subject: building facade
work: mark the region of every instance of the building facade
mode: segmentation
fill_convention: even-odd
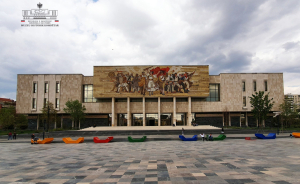
[[[284,101],[283,73],[222,73],[218,75],[209,75],[208,66],[195,66],[98,66],[94,66],[94,76],[85,76],[81,74],[19,74],[17,86],[17,103],[16,107],[17,113],[28,115],[29,127],[33,129],[42,127],[41,110],[48,101],[52,103],[57,111],[58,118],[53,126],[65,128],[75,126],[70,120],[69,115],[64,113],[63,109],[67,100],[79,100],[86,108],[86,119],[80,123],[80,128],[89,127],[93,125],[100,126],[170,126],[174,124],[178,126],[192,126],[193,121],[199,125],[228,126],[247,126],[254,127],[258,125],[251,112],[250,96],[259,91],[266,91],[275,103],[264,125],[269,126],[272,120],[273,112],[279,111],[279,105]]]
[[[300,111],[300,95],[298,94],[293,94],[289,93],[285,95],[285,99],[289,102],[291,103],[291,109],[295,108],[294,107],[294,106],[296,107],[298,112]]]

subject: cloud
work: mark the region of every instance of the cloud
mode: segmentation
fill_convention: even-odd
[[[282,46],[286,51],[291,49],[295,49],[300,47],[300,41],[296,42],[288,42],[282,45]]]
[[[81,73],[89,76],[93,75],[93,66],[106,65],[210,65],[210,74],[215,75],[228,72],[284,72],[285,92],[296,92],[298,83],[300,76],[294,75],[300,70],[299,35],[300,24],[296,21],[300,16],[300,1],[296,0],[286,1],[262,0],[263,1],[240,0],[225,1],[221,0],[213,1],[192,0],[186,1],[178,1],[168,0],[164,1],[154,0],[150,1],[142,0],[113,1],[99,0],[81,0],[73,1],[43,0],[43,8],[58,10],[59,27],[54,28],[43,28],[21,27],[22,10],[37,8],[35,2],[30,1],[2,0],[0,4],[0,74],[0,96],[16,99],[16,74]]]

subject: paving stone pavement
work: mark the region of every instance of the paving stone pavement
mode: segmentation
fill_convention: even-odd
[[[262,140],[256,140],[250,141],[239,139],[230,139],[222,141],[207,142],[158,141],[138,142],[134,143],[126,142],[115,142],[104,144],[97,144],[92,142],[77,144],[69,144],[59,143],[43,145],[32,145],[29,143],[0,143],[0,184],[13,183],[35,183],[39,184],[44,183],[64,184],[79,183],[108,183],[112,184],[123,183],[165,184],[172,183],[176,183],[235,184],[249,183],[274,184],[300,183],[300,139],[289,139]]]

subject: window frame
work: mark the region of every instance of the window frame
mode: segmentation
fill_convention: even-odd
[[[256,92],[257,90],[257,84],[255,79],[253,82],[253,91]]]
[[[33,93],[37,93],[37,82],[33,82]]]
[[[60,82],[57,81],[56,84],[56,93],[60,93]]]
[[[265,89],[263,90],[268,91],[268,81],[266,80],[264,80],[264,87]]]
[[[32,109],[36,110],[37,109],[36,104],[36,98],[32,98]]]
[[[45,82],[44,87],[44,93],[48,93],[49,91],[49,83],[47,82]]]
[[[247,100],[246,96],[243,96],[243,102],[242,100],[243,104],[243,107],[246,107],[247,103],[246,100],[247,102],[246,98]]]
[[[60,102],[59,98],[56,98],[55,101],[55,108],[58,109],[59,109],[59,102],[60,104],[59,100]]]
[[[242,81],[242,89],[244,93],[246,90],[246,85],[245,81]]]

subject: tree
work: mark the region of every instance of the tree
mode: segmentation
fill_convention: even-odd
[[[0,114],[0,124],[3,129],[14,129],[19,128],[26,129],[28,126],[28,121],[25,115],[21,114],[16,114],[16,110],[15,107],[8,107],[10,108],[5,108],[1,109]]]
[[[5,108],[1,109],[0,114],[0,124],[3,129],[14,129],[15,127],[15,108],[13,107],[8,107],[10,108]]]
[[[263,91],[259,91],[259,94],[258,92],[254,92],[256,93],[251,95],[253,96],[248,98],[250,98],[251,107],[253,107],[253,109],[251,111],[256,119],[258,120],[258,124],[262,124],[261,123],[262,120],[266,120],[267,116],[267,115],[272,108],[274,104],[273,98],[272,97],[269,101],[269,93],[265,95]]]
[[[41,121],[47,121],[47,126],[46,130],[48,130],[50,128],[50,124],[54,124],[52,123],[56,122],[57,114],[57,110],[55,110],[54,105],[50,102],[48,101],[45,106],[41,109],[42,113],[41,119],[43,120]]]
[[[280,114],[283,120],[282,123],[282,129],[285,125],[285,127],[290,127],[294,122],[296,118],[298,118],[297,106],[286,99],[285,99],[283,103],[279,106],[281,113],[282,114]]]
[[[84,113],[86,109],[84,105],[77,100],[73,101],[72,100],[68,100],[65,105],[66,105],[66,108],[62,109],[66,112],[64,113],[70,114],[72,121],[74,121],[75,125],[75,128],[77,128],[77,124],[80,120],[84,119],[85,115]]]

